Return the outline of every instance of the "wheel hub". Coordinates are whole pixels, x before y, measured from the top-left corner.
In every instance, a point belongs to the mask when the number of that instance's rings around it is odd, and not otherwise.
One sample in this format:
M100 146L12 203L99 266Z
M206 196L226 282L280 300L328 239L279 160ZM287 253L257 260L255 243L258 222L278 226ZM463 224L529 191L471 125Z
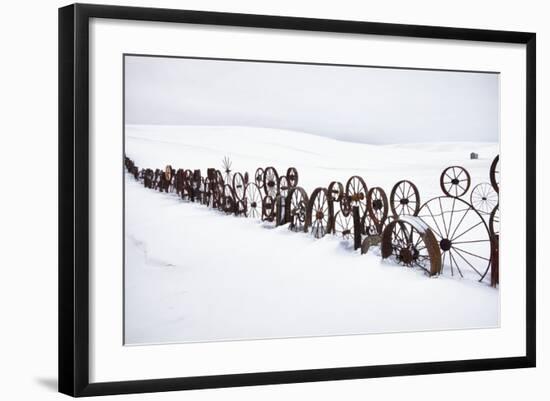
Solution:
M400 204L402 205L406 205L410 202L409 201L407 198L403 198L400 200Z
M274 181L270 181L267 183L268 187L273 187L275 186L275 182Z
M379 199L375 199L373 202L373 208L376 210L381 210L383 206L383 202Z
M322 211L318 211L316 214L316 219L319 220L323 219L324 215Z
M252 202L251 205L252 208L256 208L257 207L257 203L256 202Z
M459 184L459 180L457 178L453 178L455 179L452 179L451 183L454 185L458 185Z
M440 246L443 251L447 251L451 249L452 245L452 243L449 239L445 238L440 241Z
M400 250L399 257L401 261L405 264L411 264L413 261L413 255L411 251L407 248L404 248Z

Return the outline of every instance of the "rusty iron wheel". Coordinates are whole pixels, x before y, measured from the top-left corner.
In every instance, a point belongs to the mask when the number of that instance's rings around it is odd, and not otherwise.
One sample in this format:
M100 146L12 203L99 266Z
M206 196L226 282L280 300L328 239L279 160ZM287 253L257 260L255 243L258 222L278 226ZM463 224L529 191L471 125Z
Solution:
M287 170L286 176L288 180L289 187L295 187L297 186L299 181L299 177L297 169L294 167L289 167Z
M266 195L263 199L262 207L263 209L263 213L262 220L270 222L273 222L275 219L276 209L276 205L275 200L272 196L268 195Z
M443 170L440 176L440 186L443 193L448 196L457 197L461 197L467 193L471 183L471 179L469 174L467 170L460 166L450 166Z
M333 202L340 202L344 194L344 188L341 182L333 181L329 184L328 188L328 192Z
M299 187L292 187L289 191L286 202L287 206L286 211L287 215L285 220L289 222L289 229L296 232L305 231L306 225L307 205L309 201L309 197L303 188Z
M363 216L366 211L368 188L363 178L359 176L353 176L348 179L345 189L347 191L345 192L349 200L351 207L355 206L359 206L360 215Z
M489 215L498 203L499 198L497 193L494 190L491 184L487 183L480 183L473 188L470 194L470 203L478 212L482 214Z
M245 186L245 181L243 176L240 172L236 172L233 176L232 182L234 194L237 199L243 199L244 192Z
M419 267L431 276L441 273L441 257L436 237L420 218L413 216L403 216L405 217L394 220L386 226L382 234L381 245L382 256L384 259L392 257L398 263L410 267Z
M244 199L246 203L245 213L246 217L249 217L257 219L261 219L263 216L263 200L261 191L255 183L247 183L244 193Z
M352 239L354 234L354 228L353 219L350 214L346 215L343 214L342 211L338 211L335 215L334 219L333 232L335 234L339 237L343 239Z
M394 185L390 194L390 206L393 216L396 217L403 215L417 215L420 208L420 197L419 192L415 184L407 180L401 180Z
M490 181L493 188L497 194L499 193L500 179L500 170L499 155L497 155L494 159L490 167Z
M332 200L328 193L327 189L318 187L314 190L309 200L306 211L306 230L310 232L315 238L320 238L332 231L333 219L334 219L333 204Z
M468 275L481 281L485 278L489 269L491 260L491 243L490 232L484 219L473 206L461 199L456 197L441 196L429 200L422 205L418 215L431 229L439 243L441 254L443 272L448 265L452 276L457 271L461 277Z
M264 169L260 167L256 170L254 178L255 182L255 183L259 189L263 189L264 177Z
M264 193L270 196L274 199L278 192L279 177L277 172L274 167L267 167L264 172L263 181L263 185Z
M489 222L489 229L490 233L493 238L499 238L500 230L500 218L499 205L497 204L492 211L490 215Z
M382 188L378 187L374 187L369 190L367 197L367 211L370 218L372 222L375 226L378 234L382 234L382 229L388 215L388 200L385 192Z

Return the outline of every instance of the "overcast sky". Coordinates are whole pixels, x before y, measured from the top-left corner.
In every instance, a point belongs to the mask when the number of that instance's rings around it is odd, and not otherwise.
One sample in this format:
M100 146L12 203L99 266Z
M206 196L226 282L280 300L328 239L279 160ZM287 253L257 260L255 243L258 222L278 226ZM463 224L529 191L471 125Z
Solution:
M372 68L300 65L294 64L125 56L125 115L127 124L212 125L232 125L290 129L350 141L373 143L400 143L442 141L498 141L499 111L499 86L497 74Z

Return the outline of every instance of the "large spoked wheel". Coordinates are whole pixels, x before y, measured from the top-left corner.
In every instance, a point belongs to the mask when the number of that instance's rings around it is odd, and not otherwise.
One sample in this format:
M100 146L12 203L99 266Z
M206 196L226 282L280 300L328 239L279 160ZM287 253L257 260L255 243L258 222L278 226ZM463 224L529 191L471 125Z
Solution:
M288 180L289 187L295 187L298 185L299 177L297 169L293 167L289 167L287 170L286 176Z
M482 216L468 203L459 198L442 196L430 200L423 204L418 214L429 226L438 240L441 253L443 271L449 266L452 275L457 271L461 277L467 276L482 281L486 276L490 266L491 258L491 244L489 230Z
M349 200L351 207L358 206L361 217L365 214L367 206L367 199L368 189L366 184L362 177L357 176L353 176L348 179L346 186L346 194Z
M401 180L394 185L390 194L390 206L393 216L396 217L406 215L417 215L420 208L420 197L419 192L415 184L407 180Z
M243 199L244 192L245 186L245 181L243 175L239 172L238 172L233 175L232 183L233 185L233 190L236 198L240 200Z
M332 200L328 195L326 188L315 188L308 203L306 221L309 232L316 238L320 238L332 230L332 226L334 213L333 212L333 204Z
M264 172L263 183L263 188L266 195L270 196L274 199L276 197L278 190L279 179L277 171L274 167L267 167Z
M494 190L491 184L487 183L480 183L473 188L470 195L470 202L473 207L481 214L489 215L498 203L498 194Z
M461 197L466 194L470 186L471 180L470 176L467 170L460 166L450 166L445 169L440 176L440 185L441 189L445 195L453 197Z
M257 219L261 219L263 215L263 201L261 191L255 183L250 183L246 185L244 193L244 198L246 202L245 215L249 217Z
M339 237L343 239L351 239L353 236L353 227L354 229L353 219L351 215L345 215L339 210L335 215L334 219L333 232Z
M497 155L493 161L490 168L490 181L492 186L495 191L495 192L499 193L500 181L500 170L499 155Z
M436 238L431 230L425 224L422 220L417 217L411 216L406 216L402 219L394 220L386 226L382 235L382 245L381 249L383 258L392 258L396 263L411 267L418 267L425 271L430 275L439 274L441 269L441 256L437 244Z
M287 199L288 208L287 209L287 220L289 223L289 229L296 232L306 230L306 223L307 207L309 200L308 196L304 189L300 187L294 187L289 192Z
M382 233L383 226L385 222L388 215L388 200L385 192L382 188L378 187L374 187L369 190L367 197L367 209L368 215L375 226L378 234Z

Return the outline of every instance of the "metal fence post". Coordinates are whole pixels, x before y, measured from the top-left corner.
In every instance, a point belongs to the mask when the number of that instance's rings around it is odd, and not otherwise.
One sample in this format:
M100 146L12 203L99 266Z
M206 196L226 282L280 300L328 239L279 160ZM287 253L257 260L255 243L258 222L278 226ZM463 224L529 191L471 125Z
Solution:
M353 206L352 209L353 216L354 232L354 248L355 250L361 248L361 223L360 218L359 207L357 206Z

